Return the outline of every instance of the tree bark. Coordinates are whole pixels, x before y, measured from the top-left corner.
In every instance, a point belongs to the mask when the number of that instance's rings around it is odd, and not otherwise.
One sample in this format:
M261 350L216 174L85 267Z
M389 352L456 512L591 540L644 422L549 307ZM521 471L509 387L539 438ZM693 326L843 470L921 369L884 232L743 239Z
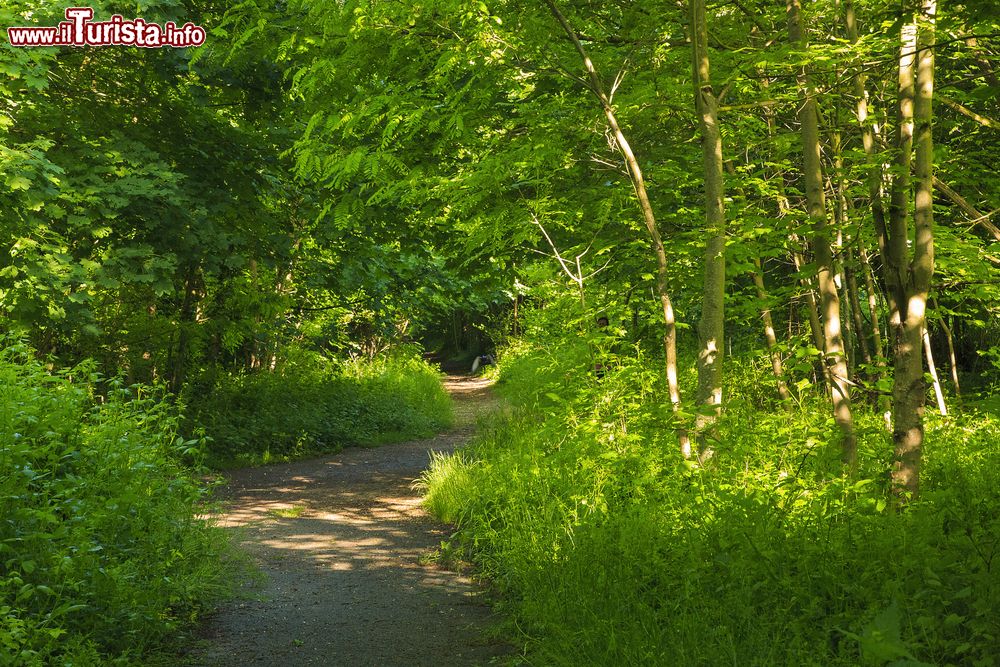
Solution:
M885 262L889 253L888 244L888 228L882 193L882 169L875 141L876 128L869 119L868 95L866 87L867 77L862 66L854 75L857 119L862 131L862 142L868 161L868 175L867 180L872 217L879 247L879 252ZM870 276L867 272L865 277L873 323L873 334L876 358L881 360L884 356L881 334L878 324L877 306L874 289ZM852 0L844 0L846 30L849 41L855 44L858 40L858 28ZM898 309L896 305L896 294L890 284L886 300L889 307L889 318L892 323L898 316ZM862 247L861 260L870 267L866 253ZM904 53L907 47L904 45L902 48Z
M849 265L853 262L853 253L848 252L847 261L845 267L845 271L847 291L856 332L856 337L859 342L865 362L870 368L873 362L868 337L865 332L864 322L858 294L858 286L856 277L854 267Z
M711 83L708 51L705 0L690 0L690 12L695 106L700 124L705 187L705 222L708 238L705 251L702 314L699 326L698 379L697 401L699 405L696 430L700 436L720 416L723 393L723 359L726 226L724 204L724 182L721 133L718 123L718 106Z
M844 345L849 377L854 377L857 363L857 339L863 336L863 331L855 316L860 314L853 309L854 301L851 297L850 282L847 275L849 270L849 258L845 259L844 231L849 222L848 200L846 194L846 178L844 174L839 109L836 113L836 126L830 135L831 151L833 155L833 167L837 179L830 179L831 191L835 194L834 219L837 231L837 253L839 257L834 264L836 271L835 283L840 285L841 294L840 299L842 303L847 305L849 316L841 318L844 329Z
M881 331L881 320L878 303L878 292L874 277L874 271L871 265L865 249L861 247L859 252L868 298L868 305L871 317L874 351L878 371L874 379L876 382L883 377L886 365L886 359L883 338ZM883 416L886 428L890 433L892 424L891 415L891 400L887 394L879 392L877 401L878 411Z
M953 189L935 176L933 185L961 209L965 213L969 216L970 220L987 230L992 236L994 240L1000 242L1000 229L989 220L990 214L984 214L979 211Z
M908 261L909 198L912 164L915 86L914 81L914 69L917 44L917 25L911 22L903 25L901 29L901 38L898 81L897 136L895 161L896 173L891 189L888 227L884 235L883 246L883 268L889 308L889 327L893 334L892 338L895 348L903 339L903 315L900 310L906 307L906 285ZM919 331L910 333L917 338L909 341L911 345L915 342L919 351Z
M902 264L895 267L900 276L905 278L900 310L900 335L895 357L895 379L893 395L895 461L892 474L895 486L901 500L918 496L924 431L923 417L926 394L921 355L922 338L926 324L926 307L934 265L933 222L933 169L932 112L934 57L933 43L936 0L923 0L918 17L909 31L916 33L916 84L912 107L915 129L914 152L914 225L913 256L904 275L901 270ZM906 251L907 234L889 239ZM908 65L902 61L910 56L901 57L901 94L904 80L902 72ZM904 93L900 106L907 101Z
M839 297L834 279L832 251L829 236L822 172L816 93L804 66L798 74L800 92L803 98L799 108L799 118L803 146L805 191L809 216L813 222L812 245L818 270L817 277L822 310L826 362L830 375L834 418L842 434L842 458L848 468L853 471L856 461L856 438L848 382L848 374L843 345ZM791 42L802 49L806 44L802 25L800 0L787 0L788 31Z
M816 295L810 278L802 277L800 281L806 300L807 316L814 347L818 350L822 351L824 347L822 329L819 318ZM784 216L790 212L790 206L784 190L783 175L779 172L775 181L777 193L776 199L779 215ZM790 247L789 251L797 273L801 273L805 260L800 249L798 236L793 232L789 234ZM764 114L768 132L768 136L772 141L775 134L775 113L769 106L764 108ZM826 388L830 388L829 374L825 364L821 359L815 367L816 374ZM789 332L789 340L792 336L791 324L795 308L790 307ZM767 77L762 77L762 84L766 89L768 85Z
M822 325L819 316L819 310L815 291L809 278L803 277L800 282L806 298L806 304L807 316L814 347L821 352L825 349ZM794 246L799 242L794 235L790 238L793 244L792 255L793 263L797 272L801 272L804 260ZM828 367L824 361L820 360L818 369L818 373L826 388L832 389Z

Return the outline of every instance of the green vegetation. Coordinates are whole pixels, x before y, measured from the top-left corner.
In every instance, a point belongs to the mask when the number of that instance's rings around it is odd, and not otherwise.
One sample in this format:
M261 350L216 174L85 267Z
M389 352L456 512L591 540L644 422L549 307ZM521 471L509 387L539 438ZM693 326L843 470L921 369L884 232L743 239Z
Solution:
M96 394L97 378L91 363L49 374L24 346L11 346L0 352L0 557L0 665L132 664L190 625L216 599L227 592L239 570L228 563L226 542L217 530L196 518L205 488L184 463L200 456L203 443L178 436L178 413L150 388L103 382L107 395Z
M256 464L428 434L452 419L438 372L421 359L424 350L447 362L497 352L501 385L514 408L468 452L436 460L427 478L429 507L460 526L460 542L441 559L474 558L506 594L504 604L535 663L997 664L1000 354L999 12L995 0L725 2L518 0L244 0L95 0L95 15L203 25L209 38L198 49L0 47L0 338L28 344L6 353L0 489L1 662L31 650L39 661L139 660L221 589L205 569L213 534L192 519L201 490L184 466ZM0 27L58 24L65 7L47 0L3 0Z
M338 450L347 445L373 445L428 436L452 424L451 402L440 381L440 374L407 349L373 359L334 363L317 354L303 355L294 362L287 362L273 372L223 377L206 398L199 400L188 413L190 421L203 427L210 439L208 463L216 467L262 464Z
M0 352L0 442L7 443L0 451L0 535L0 665L136 663L172 643L230 590L243 571L231 556L225 535L200 518L208 490L193 465L262 463L336 449L349 444L373 444L429 435L451 423L451 405L436 371L407 350L370 360L333 365L316 356L269 374L230 378L186 414L157 388L100 379L91 362L58 371L47 371L26 346L14 345ZM186 439L182 434L185 420L205 436ZM297 517L303 508L279 511L281 517Z
M806 390L784 409L769 396L767 359L748 352L734 356L731 380L736 394L719 425L712 458L701 467L682 457L670 432L669 414L648 399L662 382L646 355L620 354L615 369L598 381L578 359L587 357L586 346L535 341L509 350L501 363L499 388L514 410L507 418L489 426L471 449L436 459L425 477L428 508L442 519L459 525L454 542L471 553L482 574L500 587L514 638L527 646L530 664L825 665L945 664L994 665L1000 643L1000 575L994 559L1000 551L1000 417L974 412L930 420L922 500L897 513L888 502L890 436L872 410L858 411L859 461L857 476L842 477L835 425L814 391Z

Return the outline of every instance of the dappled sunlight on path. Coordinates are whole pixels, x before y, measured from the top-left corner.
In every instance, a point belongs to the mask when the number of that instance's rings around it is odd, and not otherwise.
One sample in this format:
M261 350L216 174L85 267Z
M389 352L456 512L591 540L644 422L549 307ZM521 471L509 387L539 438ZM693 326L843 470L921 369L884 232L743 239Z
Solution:
M468 578L435 566L428 558L450 532L425 514L412 484L427 465L431 451L451 451L471 437L476 415L494 403L485 380L450 377L446 384L456 399L456 429L434 438L371 449L352 449L326 458L231 472L221 498L225 509L217 518L218 524L233 532L268 577L252 597L234 603L219 612L208 626L204 651L190 659L196 665L480 665L507 650L484 639L482 632L490 624L490 612L477 585Z

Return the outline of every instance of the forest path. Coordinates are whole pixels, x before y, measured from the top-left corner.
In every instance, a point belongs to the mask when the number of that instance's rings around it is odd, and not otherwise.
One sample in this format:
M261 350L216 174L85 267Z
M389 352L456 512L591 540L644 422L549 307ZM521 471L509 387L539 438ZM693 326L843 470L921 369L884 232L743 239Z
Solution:
M486 380L450 375L445 384L455 400L456 427L430 439L371 448L350 448L338 454L300 462L231 471L222 495L224 509L217 519L251 555L266 575L252 599L236 600L219 611L207 624L205 641L188 664L218 667L242 665L449 666L484 664L506 648L485 642L482 631L490 624L490 611L481 598L482 590L470 579L427 562L427 558L449 535L448 528L434 521L421 507L421 499L411 484L428 465L430 451L449 452L466 443L474 433L476 417L497 405Z

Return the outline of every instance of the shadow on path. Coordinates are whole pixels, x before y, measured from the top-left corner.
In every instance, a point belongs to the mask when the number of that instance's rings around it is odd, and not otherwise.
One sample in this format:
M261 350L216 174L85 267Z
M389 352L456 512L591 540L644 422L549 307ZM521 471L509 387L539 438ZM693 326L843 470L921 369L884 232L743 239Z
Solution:
M217 522L234 533L267 576L256 600L235 601L217 613L206 626L206 646L188 664L218 667L242 665L449 666L484 664L509 649L486 641L482 631L492 622L480 588L467 578L426 563L426 557L450 535L448 529L434 521L420 508L420 498L410 485L428 465L430 451L448 452L465 443L473 434L475 416L494 406L485 380L452 376L445 382L456 401L456 428L433 438L370 449L349 449L337 455L295 463L231 471L222 496L225 508Z

